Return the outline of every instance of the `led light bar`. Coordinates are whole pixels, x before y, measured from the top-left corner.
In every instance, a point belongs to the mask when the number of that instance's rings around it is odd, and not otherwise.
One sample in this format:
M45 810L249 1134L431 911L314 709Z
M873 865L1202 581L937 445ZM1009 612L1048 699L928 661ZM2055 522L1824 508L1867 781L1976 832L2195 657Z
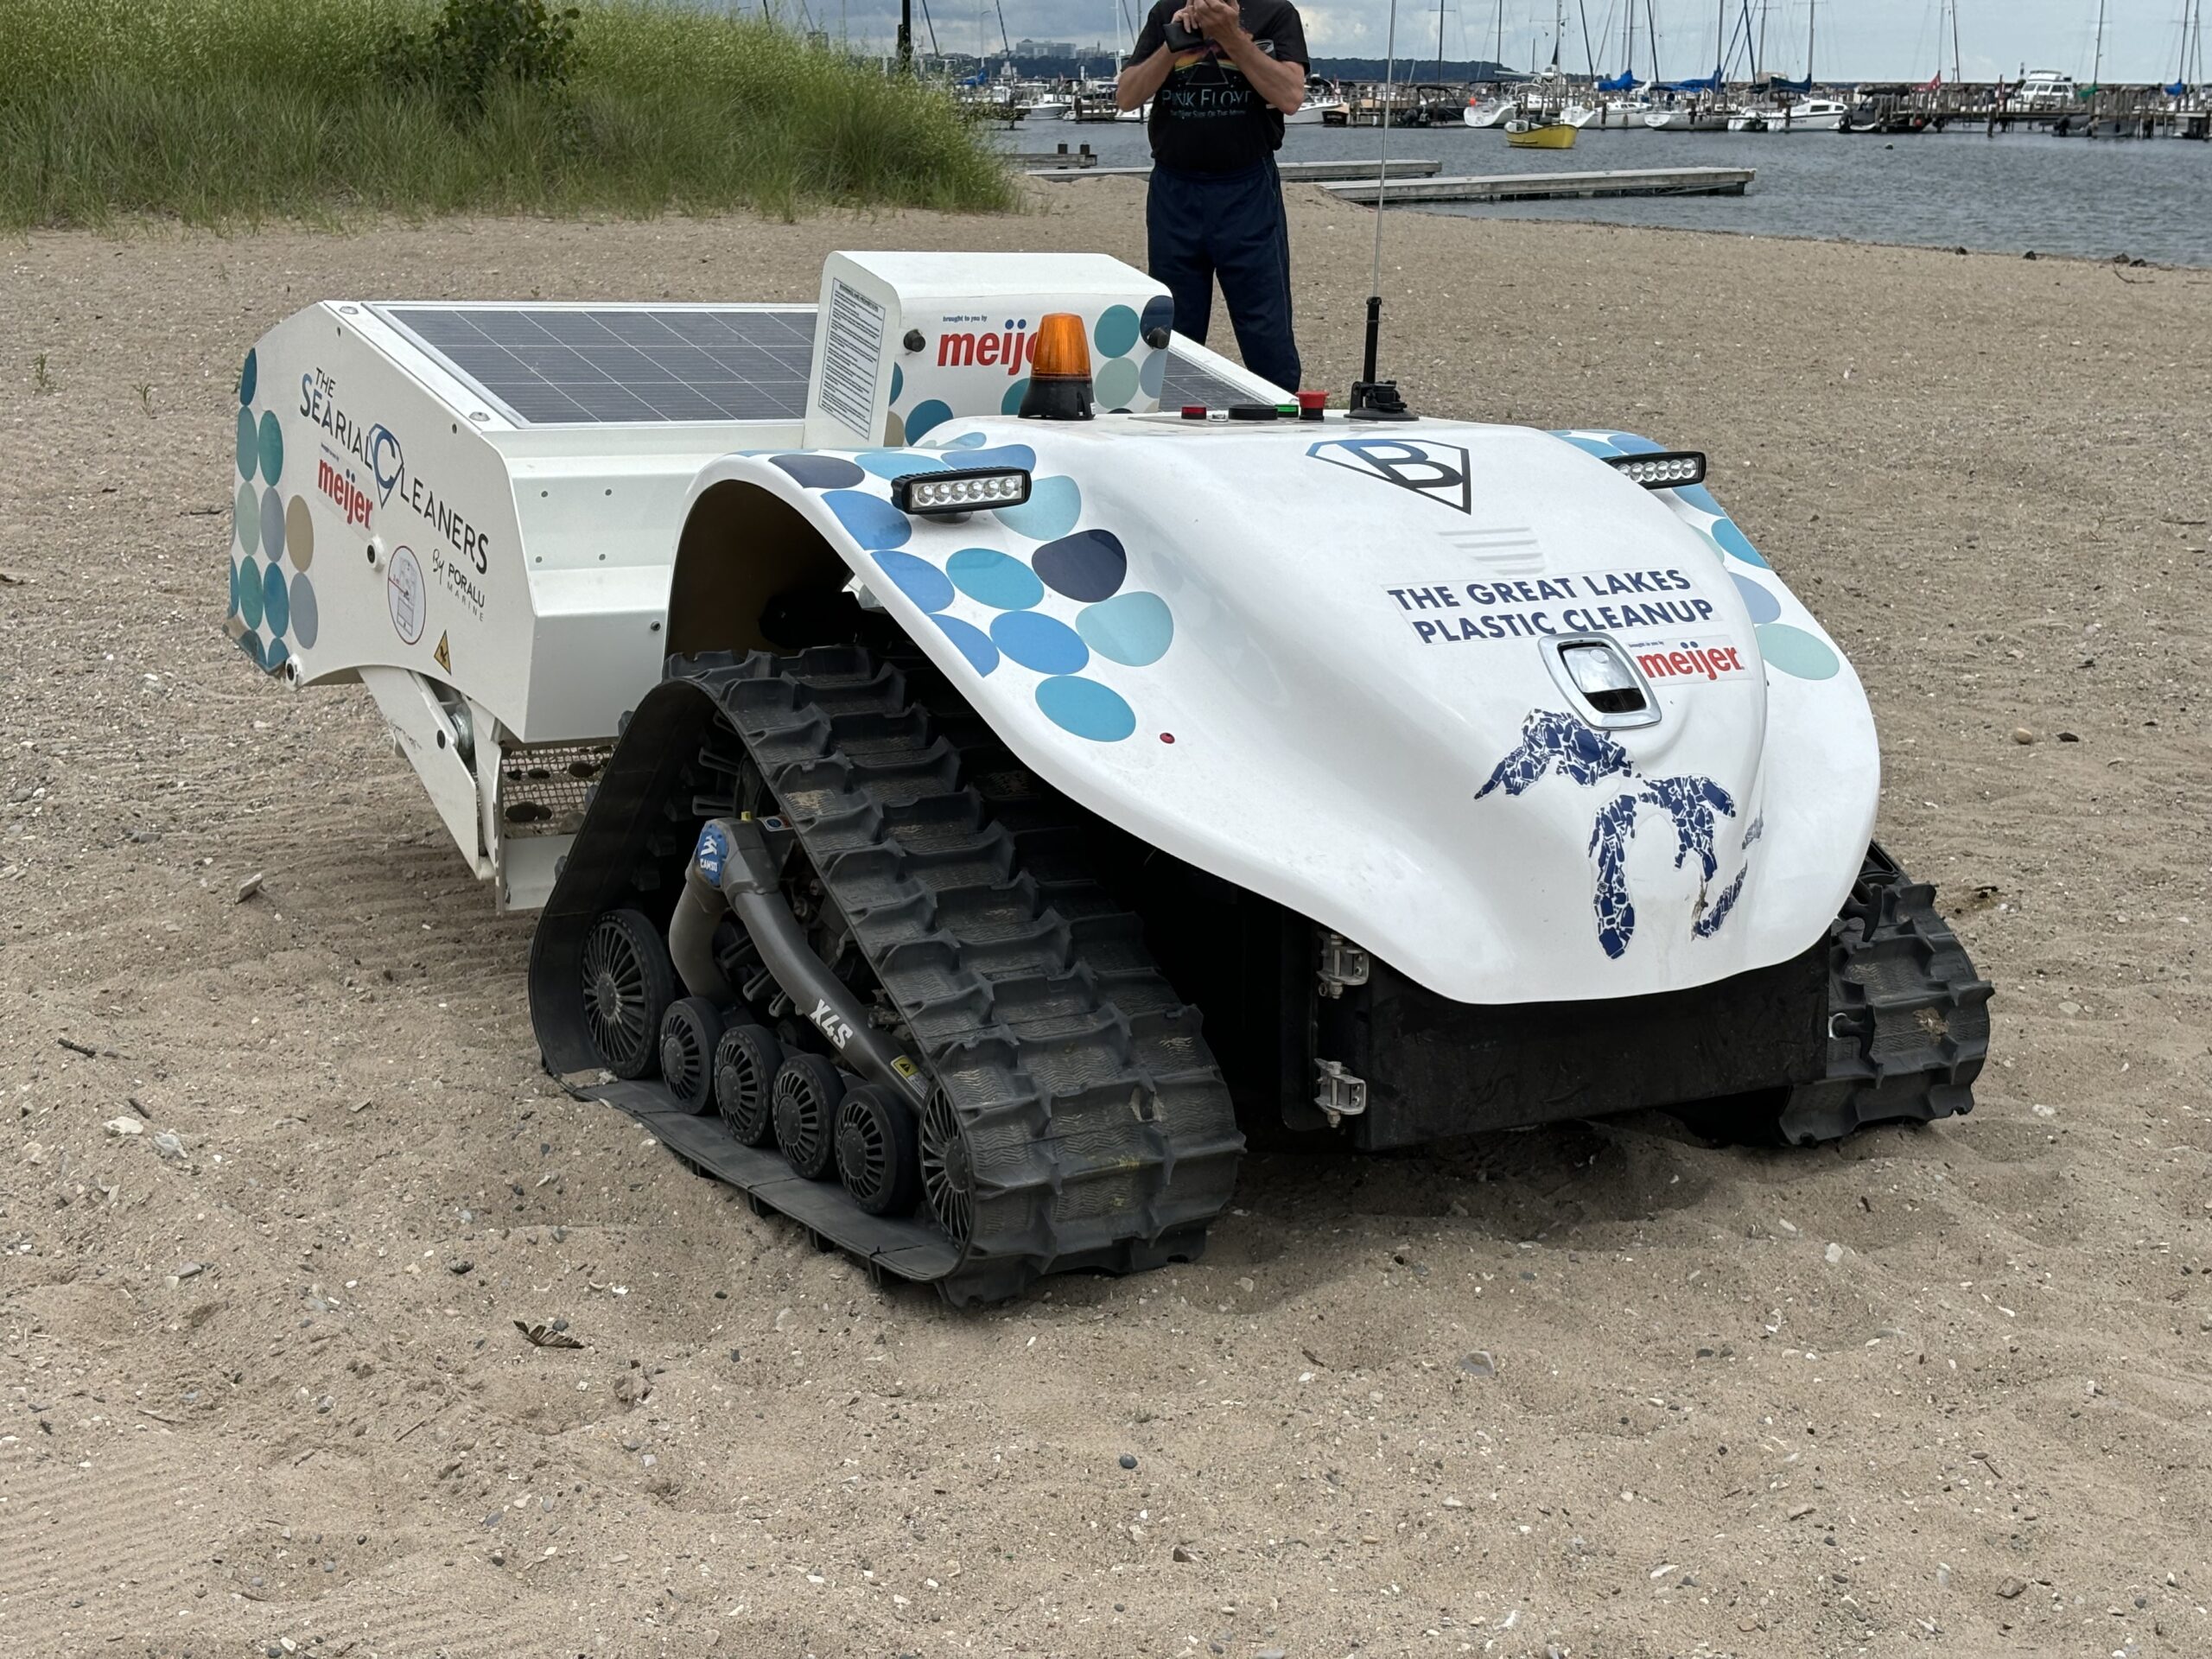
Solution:
M1699 452L1665 452L1606 457L1609 464L1646 489L1664 490L1702 483L1707 476L1707 462L1706 455Z
M932 516L963 515L973 512L1021 505L1030 498L1031 473L1020 468L973 468L910 474L893 479L891 486L893 504L909 515Z

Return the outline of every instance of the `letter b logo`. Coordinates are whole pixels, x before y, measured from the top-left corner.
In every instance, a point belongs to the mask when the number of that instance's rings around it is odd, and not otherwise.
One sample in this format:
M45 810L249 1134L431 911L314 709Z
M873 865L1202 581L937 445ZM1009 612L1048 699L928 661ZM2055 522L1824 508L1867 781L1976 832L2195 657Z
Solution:
M1440 502L1464 513L1471 512L1471 481L1468 451L1461 447L1419 440L1378 438L1328 440L1311 446L1308 455L1379 479L1403 489Z

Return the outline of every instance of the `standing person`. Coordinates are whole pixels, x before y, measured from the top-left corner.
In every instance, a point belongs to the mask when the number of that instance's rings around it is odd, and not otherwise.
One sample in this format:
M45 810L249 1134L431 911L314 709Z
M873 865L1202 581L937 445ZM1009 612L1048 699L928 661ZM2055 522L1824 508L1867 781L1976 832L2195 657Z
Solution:
M1154 161L1147 209L1149 271L1173 292L1176 333L1201 344L1207 336L1217 276L1246 367L1287 391L1300 388L1300 366L1293 332L1287 229L1274 153L1282 142L1285 117L1302 105L1310 60L1299 13L1290 0L1156 0L1117 81L1117 104L1126 111L1151 101L1148 128Z

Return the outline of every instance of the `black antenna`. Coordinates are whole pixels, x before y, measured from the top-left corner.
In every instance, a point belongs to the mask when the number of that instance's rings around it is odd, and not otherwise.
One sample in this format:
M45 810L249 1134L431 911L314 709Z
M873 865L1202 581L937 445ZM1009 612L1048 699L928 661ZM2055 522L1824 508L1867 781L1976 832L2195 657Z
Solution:
M1406 422L1416 418L1406 407L1394 381L1377 379L1377 359L1381 308L1380 264L1388 174L1388 136L1394 104L1395 0L1390 0L1386 48L1386 75L1379 120L1378 172L1370 289L1367 305L1363 378L1351 387L1350 419Z

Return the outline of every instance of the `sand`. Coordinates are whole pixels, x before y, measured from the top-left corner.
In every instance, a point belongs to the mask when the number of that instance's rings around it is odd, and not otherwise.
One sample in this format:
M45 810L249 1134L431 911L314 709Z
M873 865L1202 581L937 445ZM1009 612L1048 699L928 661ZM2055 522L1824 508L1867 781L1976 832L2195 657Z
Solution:
M1139 188L1092 180L1017 218L444 224L353 233L37 235L0 251L0 1650L10 1654L632 1655L1454 1655L2201 1654L2212 1650L2212 1065L2201 955L2212 913L2205 864L2212 276L1619 229L1393 216L1386 360L1421 410L1552 424L1619 425L1711 451L1724 498L1856 659L1883 725L1886 844L1934 880L1998 995L1992 1063L1971 1118L1802 1154L1710 1147L1659 1114L1468 1140L1408 1157L1255 1157L1204 1262L1133 1280L1063 1279L1007 1307L957 1315L912 1288L887 1293L541 1077L524 1014L526 918L495 916L358 690L282 691L220 636L236 364L267 326L321 296L806 298L836 245L1087 248L1141 256ZM1293 219L1309 380L1341 388L1354 370L1370 217L1299 188ZM566 1318L581 1350L534 1350L515 1319Z

